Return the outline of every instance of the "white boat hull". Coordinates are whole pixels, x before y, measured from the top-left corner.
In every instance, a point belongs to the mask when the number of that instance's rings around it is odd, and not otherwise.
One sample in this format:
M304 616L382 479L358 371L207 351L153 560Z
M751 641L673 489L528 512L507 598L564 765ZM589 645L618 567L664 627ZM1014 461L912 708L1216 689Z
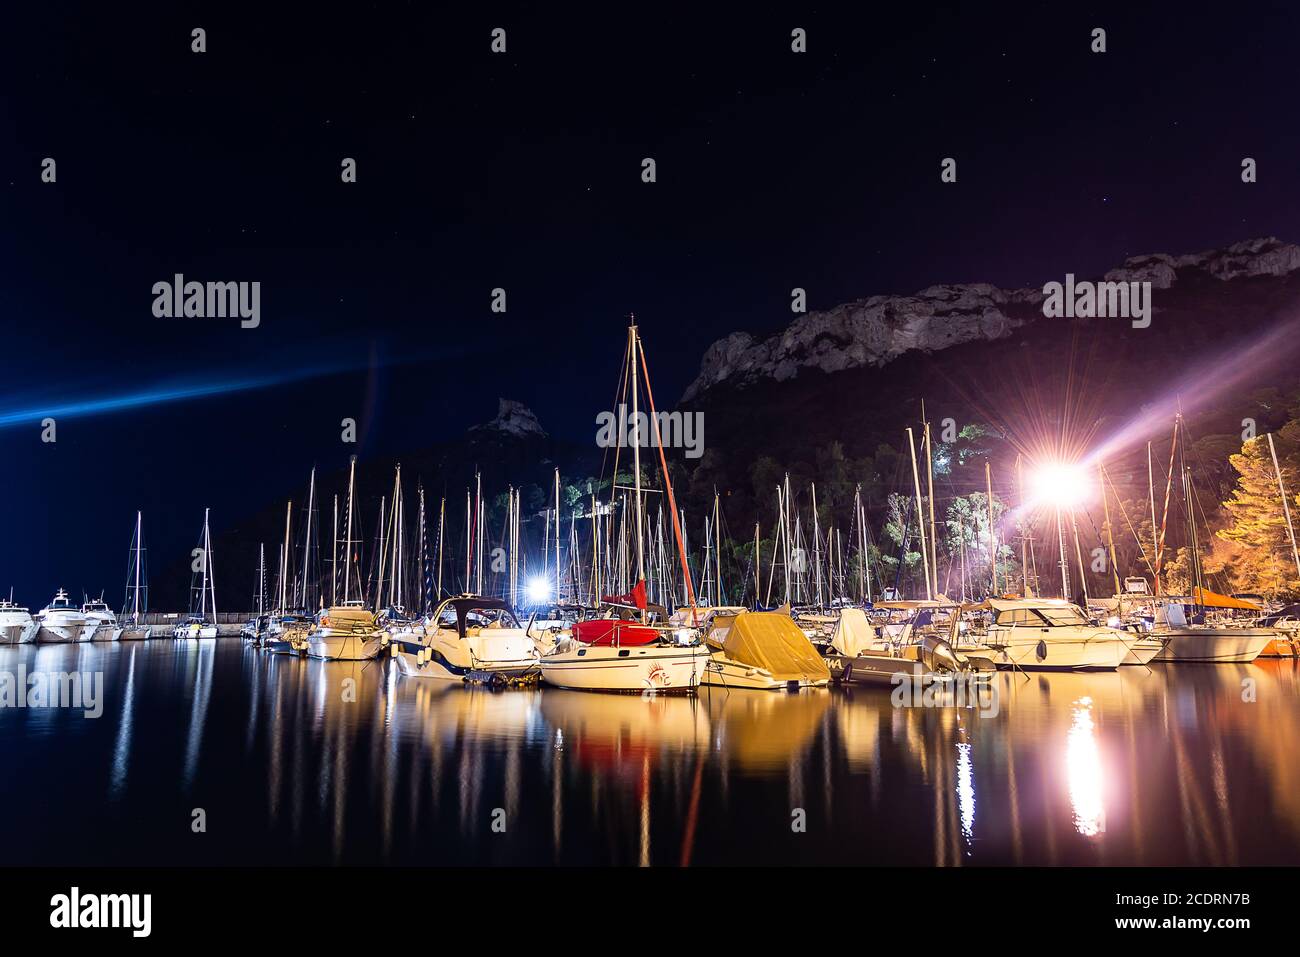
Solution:
M182 640L208 639L217 637L217 627L213 625L181 625L174 629L172 637Z
M648 645L635 647L587 646L565 649L542 657L539 662L543 680L553 686L577 690L627 692L690 692L699 686L711 656L705 646L670 646Z
M370 660L378 657L381 649L381 633L359 634L320 632L312 632L307 638L307 653L309 657L325 660Z
M55 623L41 623L35 640L39 643L77 643L91 640L97 628L97 623L73 622L57 622Z
M1129 654L1129 647L1116 638L1067 638L1045 637L1036 639L1013 637L1004 643L991 636L986 644L990 651L989 658L1000 668L1028 670L1111 670L1117 668Z
M1148 664L1163 650L1163 640L1151 638L1140 638L1130 643L1128 653L1121 662L1121 666L1143 666Z
M39 629L39 624L33 620L29 622L0 626L0 644L20 644L33 642Z
M827 686L831 679L805 679L779 680L764 669L733 660L715 651L706 664L699 684L735 690L739 689L771 691L784 691Z
M1276 635L1272 629L1254 628L1211 628L1172 629L1159 637L1166 638L1166 644L1154 660L1165 662L1247 663L1255 660Z

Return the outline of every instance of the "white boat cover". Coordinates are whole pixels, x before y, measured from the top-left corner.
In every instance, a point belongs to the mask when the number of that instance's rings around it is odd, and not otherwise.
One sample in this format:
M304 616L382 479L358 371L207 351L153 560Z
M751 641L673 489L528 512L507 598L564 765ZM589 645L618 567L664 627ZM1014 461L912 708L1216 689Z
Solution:
M831 644L836 651L847 657L855 657L866 648L874 637L874 629L868 620L864 611L857 608L848 608L843 610L833 632Z

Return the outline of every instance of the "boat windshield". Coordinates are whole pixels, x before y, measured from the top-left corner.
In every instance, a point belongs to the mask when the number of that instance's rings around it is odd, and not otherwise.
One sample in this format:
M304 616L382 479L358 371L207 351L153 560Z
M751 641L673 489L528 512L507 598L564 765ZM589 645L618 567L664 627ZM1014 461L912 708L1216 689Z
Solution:
M997 616L997 624L1005 626L1018 625L1036 627L1062 627L1086 625L1090 622L1076 606L1050 606L1049 607L1017 608L1000 611Z
M520 626L514 615L508 609L489 607L487 608L469 608L464 611L465 624L466 628L519 628Z

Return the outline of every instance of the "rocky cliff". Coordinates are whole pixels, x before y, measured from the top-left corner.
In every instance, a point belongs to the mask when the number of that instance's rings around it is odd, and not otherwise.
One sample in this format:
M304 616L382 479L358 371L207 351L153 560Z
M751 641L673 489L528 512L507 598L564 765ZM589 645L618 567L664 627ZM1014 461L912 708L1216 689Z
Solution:
M880 367L911 351L931 353L963 343L1004 339L1018 329L1042 318L1043 291L1039 289L1004 290L986 283L934 285L911 296L874 296L798 317L782 332L761 340L739 331L712 344L704 353L699 374L684 393L683 402L691 402L721 383L740 388L757 381L785 382L807 372L831 373L854 368ZM1154 289L1167 289L1196 275L1224 281L1247 277L1283 276L1300 268L1300 247L1270 237L1242 241L1223 249L1177 256L1160 253L1131 257L1103 277L1109 281L1150 281ZM1045 281L1062 281L1059 277L1045 277Z

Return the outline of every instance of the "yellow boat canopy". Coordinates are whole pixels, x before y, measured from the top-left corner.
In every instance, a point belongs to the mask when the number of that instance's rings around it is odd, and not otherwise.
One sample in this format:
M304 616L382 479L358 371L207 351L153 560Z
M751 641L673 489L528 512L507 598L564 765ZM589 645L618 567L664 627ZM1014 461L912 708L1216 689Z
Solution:
M715 630L710 633L710 642L720 646L729 659L766 670L777 680L829 680L829 669L822 657L791 618L777 612L746 612L734 616L728 628L725 619L715 620ZM725 628L725 635L717 634Z

